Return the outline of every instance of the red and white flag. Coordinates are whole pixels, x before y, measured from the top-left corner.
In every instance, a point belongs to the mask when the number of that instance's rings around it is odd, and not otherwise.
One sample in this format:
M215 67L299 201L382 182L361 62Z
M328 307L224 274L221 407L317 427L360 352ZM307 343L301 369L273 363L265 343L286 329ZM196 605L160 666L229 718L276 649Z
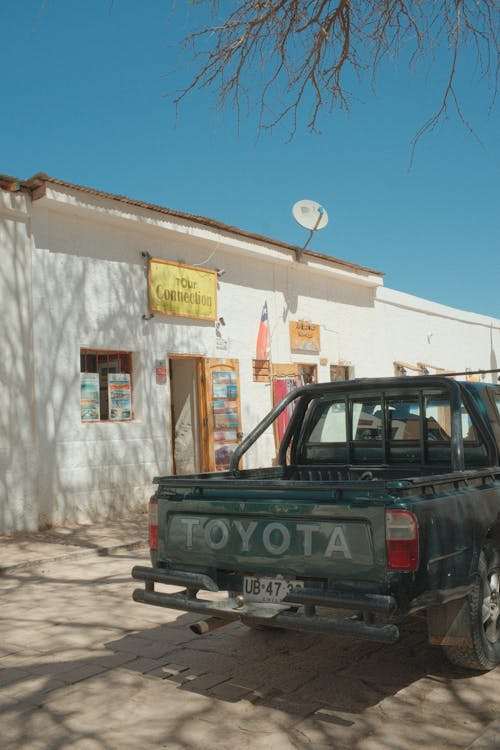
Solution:
M270 340L268 314L267 300L263 306L261 318L259 326L256 349L256 360L265 360L269 359L270 353Z

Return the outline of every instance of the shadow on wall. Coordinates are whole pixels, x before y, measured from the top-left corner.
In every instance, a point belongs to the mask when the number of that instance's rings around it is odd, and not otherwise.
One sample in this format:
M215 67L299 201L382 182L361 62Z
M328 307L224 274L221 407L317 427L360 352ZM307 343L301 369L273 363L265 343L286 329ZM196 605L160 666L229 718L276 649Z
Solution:
M81 520L95 520L124 514L140 502L145 506L150 492L150 477L144 483L144 464L151 460L145 455L154 440L152 424L131 422L82 424L80 408L80 346L84 343L98 349L140 351L142 345L139 340L142 320L132 312L141 309L140 269L134 266L94 260L87 258L38 250L34 251L34 327L36 383L35 404L39 459L36 488L39 527ZM151 465L151 479L156 470Z
M140 353L144 347L144 322L141 317L147 296L142 266L105 262L31 247L32 239L24 223L9 221L0 226L4 258L0 268L0 311L2 316L0 374L2 405L0 412L0 532L44 528L60 523L116 516L140 504L146 505L151 489L151 480L165 462L161 449L166 440L158 442L158 432L166 428L167 409L162 423L148 418L141 425L127 423L112 425L82 425L80 417L80 345L90 345L103 349L125 349ZM152 398L153 378L144 372L144 398Z
M32 521L36 518L35 497L35 479L37 471L36 452L36 427L34 419L33 402L34 379L32 349L32 315L30 295L31 283L30 237L27 225L21 220L0 222L0 246L2 250L2 261L0 265L0 343L1 349L0 368L0 530L10 530L24 527L24 518L27 514Z
M147 309L147 282L138 248L136 263L130 263L130 244L124 262L116 261L116 245L109 240L109 258L105 259L108 238L104 233L98 258L75 251L32 249L32 238L23 222L5 222L5 259L0 268L2 319L8 321L2 332L3 353L0 362L0 384L4 393L0 418L0 531L42 528L67 521L90 520L125 513L131 502L147 501L152 478L168 465L167 453L169 420L168 387L160 394L154 378L153 353L158 357L185 350L186 326L189 326L191 353L202 353L206 348L208 322L174 321L158 318L146 322L141 317ZM137 353L141 408L140 423L115 425L109 431L105 425L83 425L80 419L80 378L79 355L81 345L106 350L119 349ZM287 312L296 311L302 282L296 268L281 288ZM342 285L320 279L308 291L320 300L340 295ZM81 248L85 243L83 228L76 223L67 223L64 235L69 247ZM371 290L362 290L357 304L373 304ZM60 231L51 243L62 242ZM143 235L137 234L138 247ZM95 243L100 237L96 230Z

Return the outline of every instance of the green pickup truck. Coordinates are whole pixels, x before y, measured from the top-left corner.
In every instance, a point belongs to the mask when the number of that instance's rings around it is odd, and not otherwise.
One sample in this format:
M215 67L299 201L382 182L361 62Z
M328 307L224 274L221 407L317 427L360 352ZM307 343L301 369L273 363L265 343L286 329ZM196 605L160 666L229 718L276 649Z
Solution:
M287 395L237 448L227 472L156 478L157 490L150 502L149 533L152 566L134 566L132 577L145 583L132 594L135 601L207 616L191 627L200 634L238 619L251 627L293 629L392 643L398 639L400 620L416 613L426 613L430 643L442 646L451 662L475 670L490 670L500 663L500 385L456 380L441 376L364 379L304 386ZM292 414L274 467L240 470L241 457L285 410Z

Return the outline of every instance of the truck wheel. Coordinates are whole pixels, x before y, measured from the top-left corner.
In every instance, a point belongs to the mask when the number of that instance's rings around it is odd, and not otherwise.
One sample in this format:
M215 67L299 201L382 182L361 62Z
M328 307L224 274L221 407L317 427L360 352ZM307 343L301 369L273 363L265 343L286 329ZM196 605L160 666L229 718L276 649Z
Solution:
M475 670L486 671L495 668L500 662L500 551L493 547L488 546L481 552L478 565L476 580L468 597L471 644L462 646L444 646L444 650L449 660L456 665Z

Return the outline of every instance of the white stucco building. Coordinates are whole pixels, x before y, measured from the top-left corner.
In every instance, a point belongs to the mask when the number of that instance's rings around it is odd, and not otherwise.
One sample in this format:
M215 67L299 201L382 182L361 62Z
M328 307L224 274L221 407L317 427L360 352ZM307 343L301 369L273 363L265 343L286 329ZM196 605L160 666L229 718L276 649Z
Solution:
M133 506L144 505L152 491L152 478L158 474L223 468L235 444L261 419L281 393L300 380L391 375L423 366L457 371L496 368L500 346L500 321L453 309L383 287L383 274L348 262L307 251L206 219L73 185L39 174L25 182L0 174L0 344L0 533L125 513ZM256 343L263 306L267 303L270 334L270 363L256 362ZM247 466L269 463L275 455L275 435L269 432L247 459Z

